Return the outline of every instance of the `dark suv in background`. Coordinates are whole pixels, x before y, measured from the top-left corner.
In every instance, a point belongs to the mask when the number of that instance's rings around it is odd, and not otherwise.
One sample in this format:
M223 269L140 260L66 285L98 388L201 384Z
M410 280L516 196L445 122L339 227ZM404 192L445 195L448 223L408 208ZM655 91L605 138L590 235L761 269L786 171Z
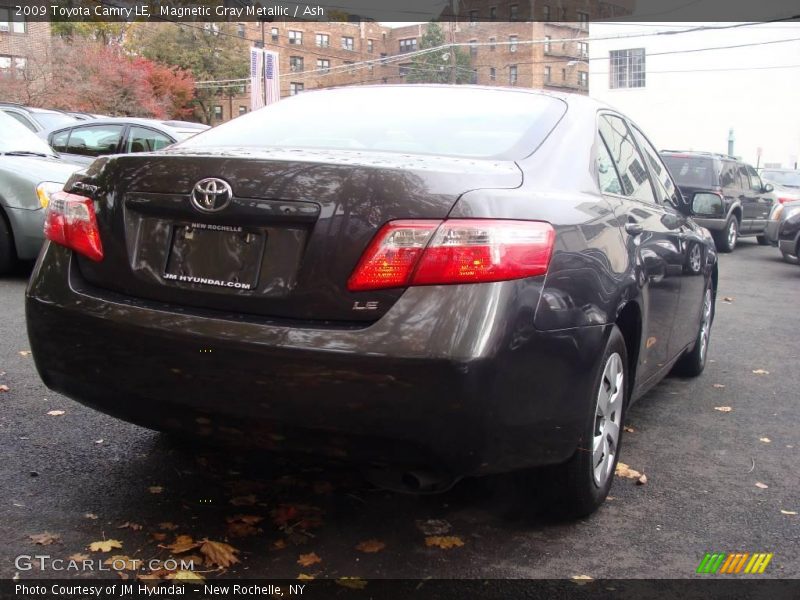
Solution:
M662 151L661 156L669 169L686 201L691 204L694 220L711 231L718 249L723 252L731 252L735 247L739 236L756 235L759 243L765 245L769 243L765 231L773 201L773 185L764 183L753 167L735 158L726 155L703 152Z

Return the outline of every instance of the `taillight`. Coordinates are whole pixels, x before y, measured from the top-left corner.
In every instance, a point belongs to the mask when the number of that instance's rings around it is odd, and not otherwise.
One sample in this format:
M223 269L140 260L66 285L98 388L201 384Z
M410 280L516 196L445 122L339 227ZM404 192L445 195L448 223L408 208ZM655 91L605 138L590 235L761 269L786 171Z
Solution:
M797 198L778 197L778 202L781 204L783 204L797 200Z
M440 221L394 221L384 226L370 244L348 282L348 289L356 291L395 287L487 282L518 279L547 273L555 239L555 232L550 224L541 222L501 220L464 219Z
M45 212L44 227L44 234L47 239L71 249L95 261L102 261L103 253L93 202L90 198L61 191L50 194L50 200Z

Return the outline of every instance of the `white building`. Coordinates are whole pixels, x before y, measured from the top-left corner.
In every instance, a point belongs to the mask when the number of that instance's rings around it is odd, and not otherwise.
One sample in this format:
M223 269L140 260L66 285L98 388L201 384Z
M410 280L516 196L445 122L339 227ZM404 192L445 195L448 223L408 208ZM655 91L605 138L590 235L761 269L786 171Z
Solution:
M725 27L730 23L654 23L608 24L592 23L590 27L590 94L626 114L640 125L659 149L696 150L727 153L729 132L733 128L734 154L756 166L761 148L760 166L770 163L794 168L800 154L800 25L793 23L761 24L733 28L661 35L665 31L677 32L698 26Z

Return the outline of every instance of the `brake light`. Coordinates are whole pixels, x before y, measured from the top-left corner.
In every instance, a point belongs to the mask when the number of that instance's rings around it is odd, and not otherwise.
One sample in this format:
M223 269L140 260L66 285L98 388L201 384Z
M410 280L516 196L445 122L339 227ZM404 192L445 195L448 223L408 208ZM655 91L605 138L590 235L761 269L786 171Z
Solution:
M784 204L798 199L796 198L791 198L783 197L779 197L778 200L778 201L780 204Z
M355 291L396 287L486 282L518 279L547 273L555 239L555 232L550 224L542 222L499 220L464 219L442 221L394 221L384 226L370 244L348 282L348 289Z
M93 202L90 198L61 191L51 194L49 203L45 211L44 228L44 234L47 239L71 249L97 262L103 260L103 252Z

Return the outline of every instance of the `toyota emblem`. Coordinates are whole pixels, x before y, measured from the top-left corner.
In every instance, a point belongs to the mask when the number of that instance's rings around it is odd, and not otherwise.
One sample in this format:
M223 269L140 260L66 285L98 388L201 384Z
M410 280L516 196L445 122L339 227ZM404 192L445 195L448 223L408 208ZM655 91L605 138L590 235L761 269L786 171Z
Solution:
M203 212L217 212L222 210L227 207L231 200L233 195L231 187L226 181L218 178L206 178L197 182L192 190L191 201L195 208Z

